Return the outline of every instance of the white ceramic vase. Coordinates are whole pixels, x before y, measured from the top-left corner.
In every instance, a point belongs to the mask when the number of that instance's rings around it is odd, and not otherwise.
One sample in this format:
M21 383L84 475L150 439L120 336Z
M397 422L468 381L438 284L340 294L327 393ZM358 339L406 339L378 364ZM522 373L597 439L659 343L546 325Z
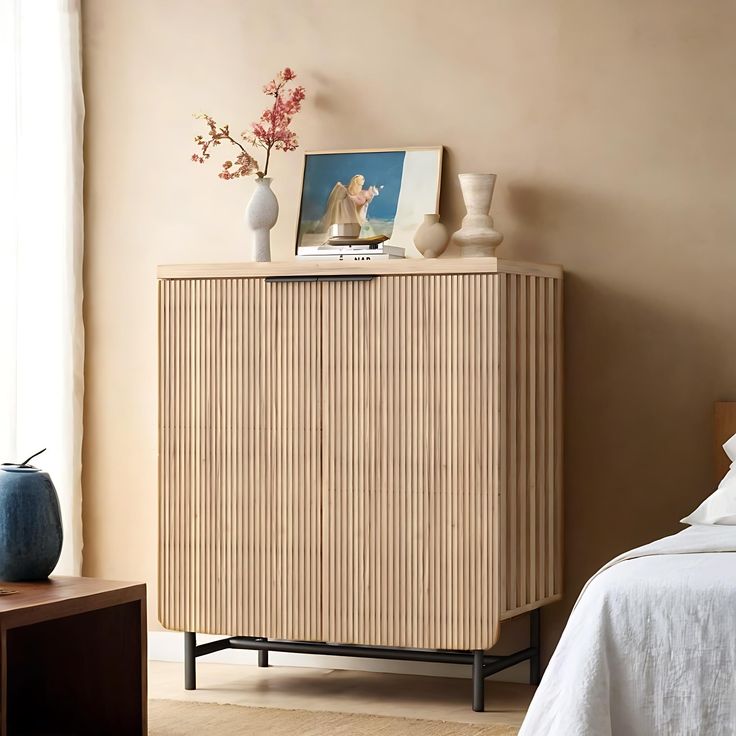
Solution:
M423 222L417 230L414 236L414 243L418 251L426 258L435 258L440 256L446 249L449 239L449 235L446 226L440 222L438 214L425 214Z
M271 178L267 177L255 179L256 187L246 209L246 223L253 232L254 260L258 262L267 262L271 260L270 245L270 231L277 222L279 210L277 198L271 189Z
M453 235L452 240L458 247L460 257L477 257L494 256L496 249L503 239L503 235L494 229L494 223L490 213L491 203L496 180L496 174L459 174L458 176L467 213L462 222L461 228Z

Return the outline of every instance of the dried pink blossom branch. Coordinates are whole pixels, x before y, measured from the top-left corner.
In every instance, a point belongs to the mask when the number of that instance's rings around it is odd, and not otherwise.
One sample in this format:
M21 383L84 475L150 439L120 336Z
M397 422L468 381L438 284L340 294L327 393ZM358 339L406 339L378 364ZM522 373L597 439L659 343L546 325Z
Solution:
M305 89L301 86L296 86L290 90L286 89L289 82L295 79L296 74L288 67L283 70L262 89L264 93L274 98L273 104L263 112L258 122L252 123L250 131L241 132L241 138L252 146L263 148L266 152L264 169L260 172L257 160L247 152L242 144L231 136L229 125L219 126L211 116L204 114L194 116L207 122L208 136L198 135L193 139L201 151L192 155L192 161L202 163L211 157L210 148L226 141L237 147L240 151L234 162L230 160L223 162L219 177L228 180L250 175L254 173L261 178L267 176L272 150L292 151L298 147L298 140L296 135L290 128L293 115L300 111L301 105L305 98Z

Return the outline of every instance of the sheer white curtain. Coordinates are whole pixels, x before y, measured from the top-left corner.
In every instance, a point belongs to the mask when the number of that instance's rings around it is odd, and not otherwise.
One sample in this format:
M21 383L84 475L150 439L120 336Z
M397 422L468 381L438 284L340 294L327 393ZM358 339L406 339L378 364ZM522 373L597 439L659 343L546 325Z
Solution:
M0 461L19 461L45 446L49 450L38 459L38 465L50 473L60 496L65 539L57 574L79 574L81 566L81 459L83 392L82 263L83 234L82 203L83 186L82 145L84 111L81 80L80 0L0 0Z

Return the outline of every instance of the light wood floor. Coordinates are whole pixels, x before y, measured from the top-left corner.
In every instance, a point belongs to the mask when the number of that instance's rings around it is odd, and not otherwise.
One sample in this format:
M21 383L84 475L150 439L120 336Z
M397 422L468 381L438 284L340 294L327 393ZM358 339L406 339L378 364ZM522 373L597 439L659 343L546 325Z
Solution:
M486 713L474 713L471 709L471 681L462 679L278 666L260 669L255 666L197 663L198 688L195 692L183 689L183 667L181 663L149 662L149 696L153 699L166 699L234 704L248 706L379 715L468 723L520 725L534 690L531 686L498 682L486 682Z

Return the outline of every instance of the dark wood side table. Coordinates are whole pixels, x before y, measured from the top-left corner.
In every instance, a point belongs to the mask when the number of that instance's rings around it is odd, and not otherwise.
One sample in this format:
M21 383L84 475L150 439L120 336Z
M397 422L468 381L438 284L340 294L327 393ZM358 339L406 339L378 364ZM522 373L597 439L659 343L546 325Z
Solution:
M146 585L106 581L89 578L53 577L47 581L30 583L0 583L0 590L17 591L9 595L0 595L0 736L72 735L77 736L142 736L147 733Z

